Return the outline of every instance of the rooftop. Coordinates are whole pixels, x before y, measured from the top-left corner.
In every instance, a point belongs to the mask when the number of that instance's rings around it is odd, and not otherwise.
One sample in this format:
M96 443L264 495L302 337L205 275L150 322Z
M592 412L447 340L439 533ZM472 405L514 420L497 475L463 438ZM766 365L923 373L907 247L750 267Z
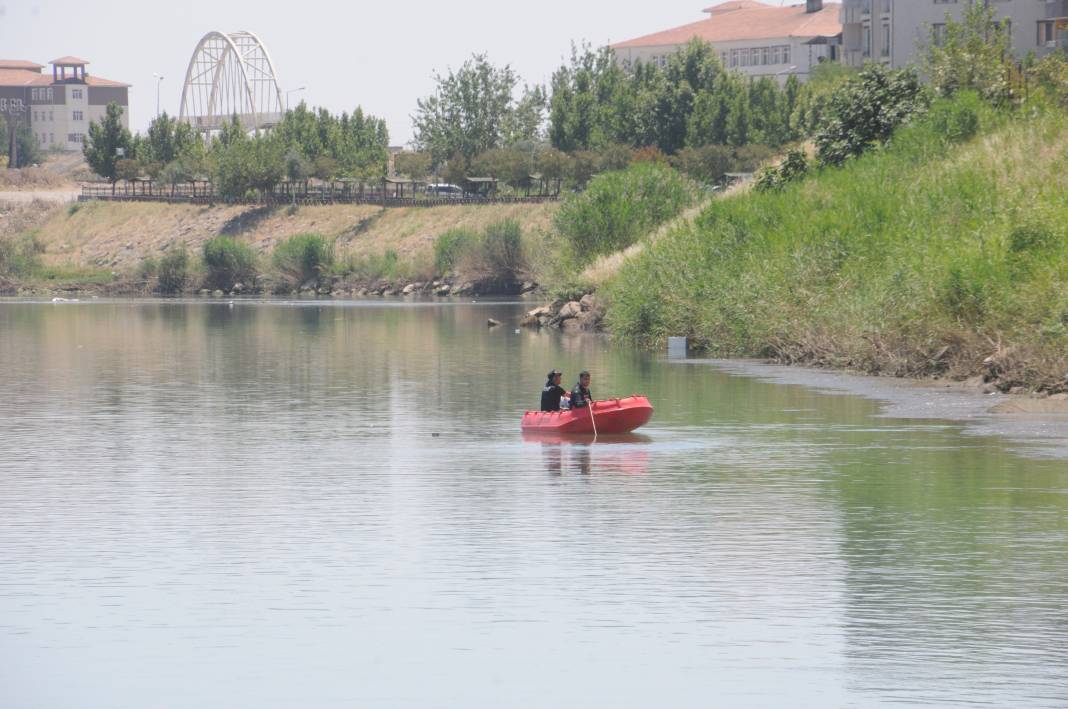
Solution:
M0 59L0 70L8 69L9 70L19 70L39 73L45 66L30 61L22 60L12 60Z
M50 64L60 66L83 66L89 64L88 61L77 57L68 55L51 61Z
M85 76L84 80L69 78L65 80L54 80L51 74L36 73L30 70L5 68L0 65L0 87L44 87L68 84L85 85L92 87L123 87L130 88L129 84L89 75Z
M703 10L710 15L707 19L611 45L613 49L658 46L681 45L696 37L711 43L744 40L758 40L780 38L807 38L838 35L842 30L839 17L840 3L826 3L820 11L807 13L805 4L782 7L768 5L757 0L732 0Z

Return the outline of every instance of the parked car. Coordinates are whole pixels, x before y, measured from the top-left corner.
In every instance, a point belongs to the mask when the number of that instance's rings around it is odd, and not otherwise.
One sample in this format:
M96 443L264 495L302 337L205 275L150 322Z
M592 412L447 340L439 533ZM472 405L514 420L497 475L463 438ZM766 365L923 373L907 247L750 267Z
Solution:
M461 187L453 184L444 183L428 184L426 190L426 196L434 198L458 199L463 197L464 193Z

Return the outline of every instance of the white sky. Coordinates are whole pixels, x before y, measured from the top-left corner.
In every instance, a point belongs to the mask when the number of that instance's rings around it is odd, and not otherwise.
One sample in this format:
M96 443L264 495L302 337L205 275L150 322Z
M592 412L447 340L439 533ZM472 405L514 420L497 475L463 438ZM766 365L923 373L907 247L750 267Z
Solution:
M303 86L307 90L289 95L293 106L300 100L338 112L358 106L387 120L392 145L409 142L416 100L433 91L432 73L461 65L473 52L486 52L495 65L511 64L527 82L546 83L569 51L571 41L588 40L597 45L626 39L704 18L702 8L722 0L660 0L656 2L609 2L589 0L544 0L521 3L486 0L440 0L436 2L348 2L275 0L0 0L0 59L28 59L43 64L62 55L75 55L90 61L89 73L131 84L131 128L143 130L156 113L156 72L166 77L160 85L160 109L177 115L184 72L197 41L208 31L251 30L262 39L273 57L282 91Z

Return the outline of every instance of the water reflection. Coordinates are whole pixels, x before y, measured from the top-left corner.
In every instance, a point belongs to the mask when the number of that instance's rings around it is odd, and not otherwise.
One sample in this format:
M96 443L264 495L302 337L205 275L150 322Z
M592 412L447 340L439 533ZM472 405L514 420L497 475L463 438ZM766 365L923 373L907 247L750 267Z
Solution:
M707 706L710 695L729 706L800 706L926 705L1065 706L1068 661L1068 479L1063 462L1019 459L994 440L962 435L952 423L878 419L873 402L730 376L704 367L673 366L598 338L567 338L513 329L522 305L148 302L0 306L0 651L0 685L12 706L288 705L293 706ZM519 434L520 412L537 405L543 372L593 370L599 396L647 394L657 406L656 418L640 433L624 438L557 439ZM487 316L506 324L488 331Z

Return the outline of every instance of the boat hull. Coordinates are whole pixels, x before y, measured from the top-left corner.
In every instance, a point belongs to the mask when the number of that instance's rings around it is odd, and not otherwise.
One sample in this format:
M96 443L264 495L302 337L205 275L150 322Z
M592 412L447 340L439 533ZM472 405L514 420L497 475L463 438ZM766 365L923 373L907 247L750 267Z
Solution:
M592 434L596 431L597 435L611 435L631 432L648 422L653 414L653 408L645 396L632 396L624 398L601 400L592 403L592 420L589 407L557 412L528 411L522 416L521 429L525 432L550 432L560 434Z

